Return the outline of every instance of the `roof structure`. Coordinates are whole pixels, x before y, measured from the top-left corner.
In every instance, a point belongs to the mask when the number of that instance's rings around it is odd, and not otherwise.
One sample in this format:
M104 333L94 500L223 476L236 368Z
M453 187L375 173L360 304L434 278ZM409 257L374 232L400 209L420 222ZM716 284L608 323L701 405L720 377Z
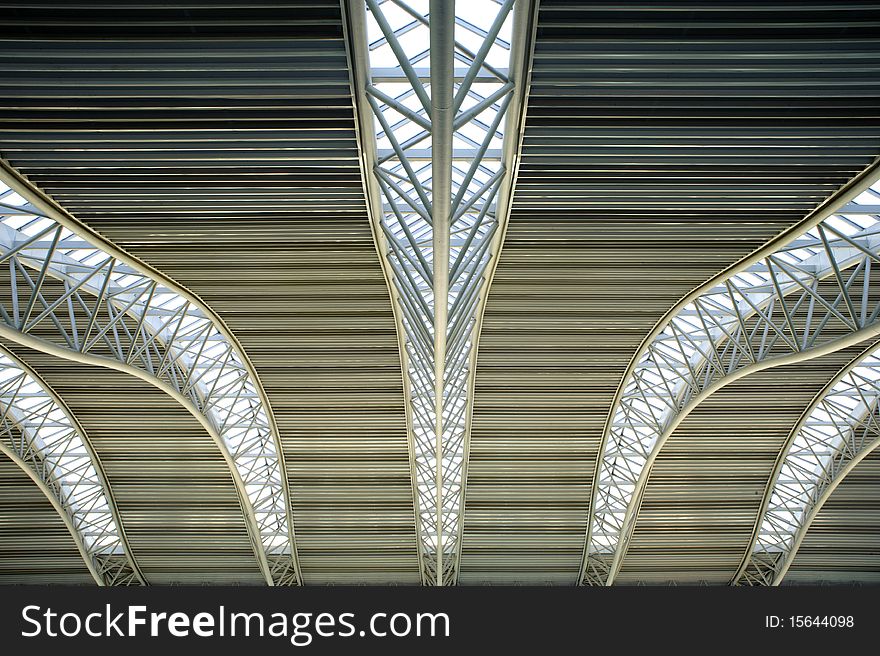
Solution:
M0 63L0 583L321 585L347 583L592 585L674 583L773 585L809 582L874 582L880 579L880 364L880 6L867 2L601 2L549 0L307 0L263 4L195 0L176 6L149 0L123 6L109 2L20 2L5 8Z

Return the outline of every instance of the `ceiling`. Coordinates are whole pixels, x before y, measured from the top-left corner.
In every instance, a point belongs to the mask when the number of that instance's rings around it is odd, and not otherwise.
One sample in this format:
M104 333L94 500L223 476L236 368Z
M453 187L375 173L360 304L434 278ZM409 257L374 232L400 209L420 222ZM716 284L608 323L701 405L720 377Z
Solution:
M578 584L603 429L631 360L650 332L684 296L804 219L880 157L880 7L869 3L605 3L540 0L508 221L485 307L476 363L458 584ZM0 40L0 156L79 222L199 297L236 338L268 396L283 451L302 584L418 584L421 580L403 371L392 297L372 229L361 159L363 137L345 17L338 1L259 4L195 1L177 9L155 1L121 9L109 3L21 3L4 10L7 28ZM84 428L103 466L130 543L147 583L262 583L229 470L211 437L177 401L132 375L57 358L4 340L65 402ZM672 434L654 464L617 583L729 583L747 550L773 466L793 426L836 373L872 342L867 338L853 347L741 378L703 401ZM880 576L880 459L871 455L851 472L816 517L784 582L877 581ZM12 461L0 455L0 582L92 582L69 534L48 501Z

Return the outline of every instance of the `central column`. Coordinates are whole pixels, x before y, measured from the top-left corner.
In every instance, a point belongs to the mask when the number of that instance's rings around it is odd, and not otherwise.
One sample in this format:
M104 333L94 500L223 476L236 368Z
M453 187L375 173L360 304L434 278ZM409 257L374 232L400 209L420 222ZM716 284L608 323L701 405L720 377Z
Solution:
M432 148L432 224L434 324L434 391L436 490L436 586L444 585L443 564L443 442L444 389L445 377L447 322L449 295L449 268L452 178L454 67L454 42L455 8L454 0L431 0L429 9L430 45L430 85Z

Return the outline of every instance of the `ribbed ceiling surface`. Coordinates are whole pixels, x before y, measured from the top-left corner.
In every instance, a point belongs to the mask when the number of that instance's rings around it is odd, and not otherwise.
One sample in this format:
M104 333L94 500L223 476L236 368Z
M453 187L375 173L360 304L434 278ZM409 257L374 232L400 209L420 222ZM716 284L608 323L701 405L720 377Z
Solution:
M43 493L26 473L4 454L0 454L0 580L6 583L41 584L78 584L93 585L94 581L66 526L58 513Z
M171 224L229 221L228 232L234 235L234 222L249 219L289 221L314 213L321 215L363 211L347 66L338 2L327 0L259 5L195 1L177 9L164 2L142 2L129 9L109 3L64 3L49 11L44 3L21 3L3 12L7 28L0 43L2 98L0 137L4 155L80 219L154 220Z
M305 583L382 582L417 583L419 578L400 364L391 307L366 215L339 2L329 1L261 4L193 2L179 8L151 1L127 8L68 3L57 11L18 8L6 15L16 25L0 43L0 152L78 218L198 294L225 320L258 370L278 421L289 476L300 562Z
M461 567L463 582L494 581L577 582L590 488L603 425L627 363L653 325L684 294L798 220L880 154L880 15L873 5L799 2L740 5L729 3L613 3L541 1L521 164L509 227L488 303L480 347Z

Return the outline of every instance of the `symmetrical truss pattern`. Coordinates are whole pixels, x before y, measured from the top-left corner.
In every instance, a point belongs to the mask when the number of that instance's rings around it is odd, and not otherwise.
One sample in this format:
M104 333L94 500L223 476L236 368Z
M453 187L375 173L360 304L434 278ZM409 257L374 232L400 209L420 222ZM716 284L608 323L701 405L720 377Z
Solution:
M850 363L817 397L796 425L782 450L767 489L749 550L732 582L754 585L776 585L781 582L814 518L830 495L852 468L880 444L880 348L872 347L869 351Z
M269 584L296 584L298 578L287 487L278 438L257 381L234 346L207 311L164 282L130 264L86 234L66 228L50 202L5 168L0 186L0 333L10 339L67 357L128 371L160 387L183 403L214 438L230 466L262 572Z
M581 576L583 584L611 585L619 570L631 536L652 463L666 439L693 408L715 390L754 370L810 358L854 344L880 332L880 282L876 271L880 255L880 217L877 213L880 185L865 189L878 176L874 169L823 206L803 226L803 233L779 240L689 297L655 330L634 359L620 387L606 426L596 473Z
M373 222L386 274L391 282L402 347L408 402L407 412L423 582L439 585L455 582L460 539L462 491L465 474L475 336L488 285L487 281L503 225L497 208L511 177L511 164L503 157L504 127L518 86L511 70L513 10L521 11L527 2L476 0L466 2L382 0L354 0L351 5L355 57L367 60L360 90L362 129L375 138L363 134L368 191L373 188Z
M5 349L0 348L0 450L18 464L40 487L60 513L98 585L144 585L144 580L127 544L109 488L98 461L83 430L60 400L30 368Z

